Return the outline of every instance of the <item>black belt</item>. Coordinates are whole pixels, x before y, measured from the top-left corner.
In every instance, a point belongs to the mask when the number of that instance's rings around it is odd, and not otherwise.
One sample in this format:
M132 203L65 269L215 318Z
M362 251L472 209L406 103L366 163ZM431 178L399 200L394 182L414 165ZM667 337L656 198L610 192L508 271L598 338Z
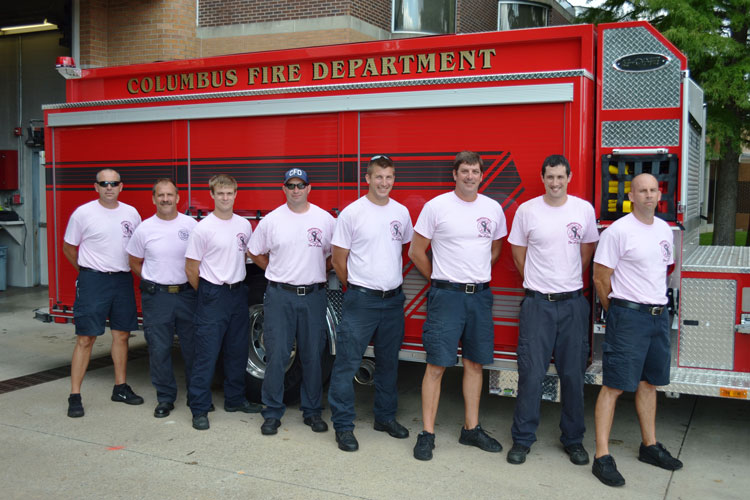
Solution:
M359 292L371 295L378 296L382 298L389 298L399 294L402 290L402 287L400 286L394 289L386 291L377 290L368 288L353 284L349 284L347 289L355 290Z
M650 315L657 316L661 315L664 310L666 306L664 305L657 305L643 304L622 299L617 298L613 298L609 301L613 304L622 307L631 309L650 314Z
M465 284L461 283L457 283L441 280L432 280L431 285L436 288L454 290L460 291L469 294L473 294L476 292L482 291L490 286L489 282L483 283L471 283Z
M129 273L129 271L102 271L82 266L79 266L79 271L85 271L102 274L106 274L110 275L114 274Z
M203 278L199 278L210 285L220 287L225 287L231 290L239 288L239 287L245 282L241 281L234 283L230 283L232 284L227 283L219 285L213 283Z
M321 289L325 287L325 283L317 283L309 285L295 285L284 283L275 282L269 280L269 285L273 287L277 287L288 291L295 292L297 296L304 296L314 291Z
M525 296L530 297L537 298L549 301L551 302L562 301L574 298L581 296L583 292L582 289L570 292L552 293L542 293L529 289L525 289Z
M145 283L147 286L150 285L155 289L168 293L173 294L179 293L192 287L188 282L180 284L170 285L165 285L149 281L142 278L141 283Z

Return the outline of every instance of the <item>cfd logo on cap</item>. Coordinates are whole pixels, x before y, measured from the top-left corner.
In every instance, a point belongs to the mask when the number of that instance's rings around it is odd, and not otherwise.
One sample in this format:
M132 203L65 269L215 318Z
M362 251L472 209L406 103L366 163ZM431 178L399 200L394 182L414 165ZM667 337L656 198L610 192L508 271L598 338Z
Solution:
M292 168L285 173L284 180L285 182L293 178L298 178L307 183L309 182L307 174L305 170L298 168Z

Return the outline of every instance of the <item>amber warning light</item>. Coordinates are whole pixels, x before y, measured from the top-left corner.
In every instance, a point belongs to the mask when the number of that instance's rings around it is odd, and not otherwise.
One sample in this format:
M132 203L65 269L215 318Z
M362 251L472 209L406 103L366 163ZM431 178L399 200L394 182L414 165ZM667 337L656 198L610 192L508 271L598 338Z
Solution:
M81 77L81 70L75 66L74 58L70 57L63 56L57 58L55 66L58 72L66 79L75 79Z

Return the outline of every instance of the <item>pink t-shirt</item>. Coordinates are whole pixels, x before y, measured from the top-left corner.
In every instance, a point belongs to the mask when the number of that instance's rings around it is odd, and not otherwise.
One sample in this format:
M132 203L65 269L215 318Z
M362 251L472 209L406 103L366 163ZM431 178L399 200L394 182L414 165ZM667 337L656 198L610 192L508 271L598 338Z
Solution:
M666 290L667 267L674 262L673 255L673 234L668 224L659 218L655 218L653 224L649 225L642 223L631 213L616 221L603 232L593 261L614 270L611 278L612 292L608 296L645 304L663 305L667 303Z
M507 235L506 220L500 204L489 197L479 194L476 200L469 202L463 201L452 191L435 197L425 204L414 228L415 232L431 240L433 258L431 279L445 280L457 283L476 283L489 282L491 278L491 243Z
M135 257L144 259L141 275L145 279L160 284L169 285L182 284L188 281L185 271L185 255L190 234L197 223L193 218L178 212L176 219L164 220L154 215L138 226L127 246L127 252Z
M130 271L126 247L136 228L141 223L141 218L135 208L119 201L117 208L112 209L106 208L100 204L98 200L94 200L78 207L71 216L64 237L64 241L69 244L78 247L78 265L104 272L125 272Z
M212 213L196 224L189 238L185 257L200 261L199 270L200 277L216 285L231 284L244 280L246 273L245 267L247 244L251 236L252 231L250 222L234 213L229 220L220 219Z
M363 196L345 208L337 219L332 244L338 247L350 250L347 262L347 278L349 283L377 290L385 291L394 289L402 284L402 253L403 245L412 241L413 229L409 213L405 206L392 199L384 206L374 204L367 197Z
M579 198L569 195L565 204L559 207L553 207L544 202L543 195L522 204L516 212L508 242L514 245L527 248L524 270L524 287L543 293L560 293L578 290L583 287L580 244L596 242L599 238L594 210L591 204Z
M292 211L284 204L271 212L260 221L250 240L249 251L254 255L269 254L269 263L264 274L267 280L301 286L327 281L326 259L331 253L331 240L335 225L335 219L327 212L312 203L304 214L298 214Z

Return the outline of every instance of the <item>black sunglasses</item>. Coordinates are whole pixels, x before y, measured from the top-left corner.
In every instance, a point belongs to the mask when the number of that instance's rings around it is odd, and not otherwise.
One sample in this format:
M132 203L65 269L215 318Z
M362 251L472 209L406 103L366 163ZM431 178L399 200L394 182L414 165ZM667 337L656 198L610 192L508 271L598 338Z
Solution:
M293 191L295 187L296 188L300 190L301 190L305 189L308 185L308 183L302 182L296 183L288 182L284 184L286 188Z
M109 187L107 186L115 187L119 186L121 183L121 181L98 181L95 183L102 187Z

